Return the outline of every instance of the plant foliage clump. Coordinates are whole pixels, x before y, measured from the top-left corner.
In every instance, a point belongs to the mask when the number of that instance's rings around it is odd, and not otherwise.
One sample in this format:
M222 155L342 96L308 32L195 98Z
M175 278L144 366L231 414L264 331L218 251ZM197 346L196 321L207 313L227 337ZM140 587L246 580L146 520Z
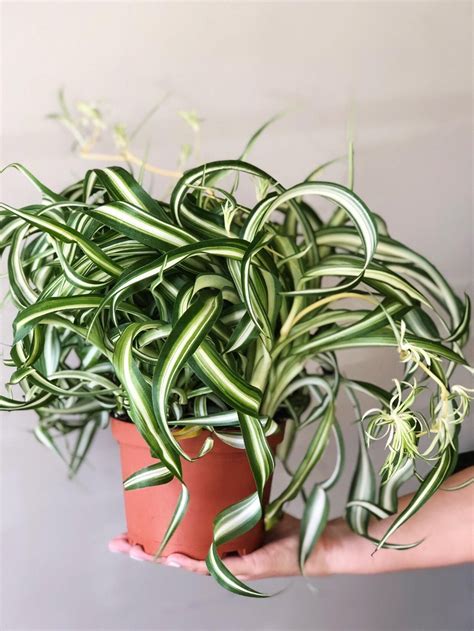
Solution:
M173 533L185 511L188 497L181 461L188 458L184 436L210 430L200 457L204 457L217 439L245 449L256 483L255 493L216 516L213 542L207 560L210 572L225 587L244 596L264 596L230 574L217 553L217 546L248 530L264 516L267 529L276 524L286 503L302 493L306 500L301 532L300 561L302 569L328 518L328 492L338 479L344 462L343 440L335 411L336 398L346 390L358 414L359 455L345 515L352 529L379 547L408 548L412 543L394 543L390 536L427 501L449 475L456 463L458 434L469 405L469 390L450 383L455 364L465 364L461 349L468 335L469 299L461 300L430 261L389 236L385 225L348 186L309 179L287 189L263 170L241 159L211 162L184 172L174 187L169 202L155 200L123 167L88 170L83 180L56 194L19 164L12 164L41 192L41 201L22 208L0 204L0 252L6 256L11 295L18 310L9 364L13 367L10 396L0 397L2 410L35 409L39 417L35 436L67 461L72 474L78 469L98 428L105 427L112 412L132 419L158 461L147 484L162 484L175 477L182 482L182 494L163 546ZM338 350L389 346L404 365L404 374L391 391L340 374ZM414 497L380 540L371 539L368 529L370 515L381 517L397 512L397 491L423 461L431 465ZM278 419L287 419L278 455L291 475L287 487L266 506L262 493L276 462L266 439L281 428ZM339 452L331 475L308 490L304 486L331 439ZM300 428L315 428L301 461L291 472L287 461ZM381 439L388 453L378 479L369 458L370 445ZM426 419L415 409L421 390L431 393L431 416ZM313 204L324 198L335 209L325 222ZM255 183L256 202L244 202L243 183ZM373 397L376 407L362 414L359 396ZM137 488L138 476L124 482L127 489Z

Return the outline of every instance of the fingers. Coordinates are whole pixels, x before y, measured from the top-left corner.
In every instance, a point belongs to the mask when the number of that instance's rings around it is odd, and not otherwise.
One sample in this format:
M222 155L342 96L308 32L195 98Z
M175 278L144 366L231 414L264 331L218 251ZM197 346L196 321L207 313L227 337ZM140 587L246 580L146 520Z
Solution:
M298 575L298 567L296 557L297 540L291 536L279 541L274 541L251 553L243 556L231 555L224 558L224 562L228 569L240 580L253 580L271 577ZM155 560L153 556L146 553L140 546L129 544L126 533L113 538L108 544L109 550L114 553L127 554L132 560L154 562L173 568L180 568L201 575L209 575L205 561L196 560L179 553L175 553Z
M203 575L209 575L205 561L198 561L182 554L173 554L168 557L157 558L145 552L141 546L130 544L127 538L127 533L123 533L109 541L108 546L109 551L116 554L123 554L127 555L132 559L138 561L146 561L150 562L154 561L162 565L173 568L180 568Z
M150 562L154 560L153 556L146 553L141 546L135 545L130 547L129 553L129 557L134 560L141 561L146 561Z
M163 558L161 562L165 565L169 567L180 568L196 573L203 575L209 575L205 561L199 561L186 556L182 554L175 553L165 558Z
M297 566L293 556L278 554L278 550L274 550L274 554L265 547L250 554L241 556L237 555L227 556L223 560L228 569L240 580L252 580L269 577L291 575L297 573ZM170 567L179 568L202 575L208 575L209 573L205 562L196 560L181 554L174 553L168 557L161 560L161 563Z
M153 561L154 557L146 553L140 545L132 545L128 542L126 533L125 533L112 539L108 544L108 548L110 552L119 554L127 554L131 559L139 561Z
M202 575L209 575L206 562L193 559L182 554L175 553L167 557L162 559L161 563L169 567L180 568L184 570ZM241 579L250 576L256 577L258 570L255 563L254 554L241 557L239 556L231 556L224 558L224 562L228 569Z
M255 557L255 553L244 555L232 555L224 558L224 562L229 571L240 580L250 580L259 578L261 568L258 567L258 561Z
M253 580L271 577L281 576L287 574L286 564L279 554L269 554L266 547L257 550L249 554L241 556L230 556L224 559L224 562L227 567L235 576L241 580Z
M128 554L131 546L126 537L126 533L118 536L109 541L108 546L109 551L113 553L123 553Z

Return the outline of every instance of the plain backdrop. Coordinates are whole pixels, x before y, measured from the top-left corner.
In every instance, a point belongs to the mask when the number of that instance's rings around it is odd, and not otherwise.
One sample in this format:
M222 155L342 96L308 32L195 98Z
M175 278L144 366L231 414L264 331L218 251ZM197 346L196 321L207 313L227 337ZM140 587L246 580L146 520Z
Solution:
M1 164L20 160L54 190L75 180L88 166L71 152L71 138L45 115L57 110L57 90L64 87L72 105L79 99L101 102L110 121L119 121L131 127L166 93L169 97L138 139L138 151L147 150L150 162L174 169L181 144L189 141L190 131L177 112L195 109L203 119L199 160L236 157L253 131L274 113L289 110L257 143L250 159L288 185L298 182L319 163L346 153L348 125L352 127L356 149L356 191L389 222L391 234L428 256L442 270L458 292L472 291L472 109L471 5L467 2L143 2L3 2L1 6ZM252 629L370 631L471 629L471 569L463 567L382 576L266 581L263 590L285 589L278 597L264 601L242 600L221 589L210 579L110 555L106 546L108 538L124 529L117 449L108 430L102 433L77 479L69 481L61 463L35 441L29 430L35 425L33 412L1 417L1 629L9 630ZM388 386L394 370L392 354L365 351L343 357L344 370ZM1 175L1 199L17 205L36 201L36 194L18 174ZM350 408L341 404L340 415L348 442L348 471L355 463L355 432ZM332 514L340 514L351 476L347 472L333 493ZM1 344L10 343L13 309L8 303L2 312ZM156 194L166 192L170 182L146 180ZM341 166L327 175L346 179L345 169ZM464 430L463 446L472 447L472 433ZM331 469L330 459L321 463L318 476ZM276 488L284 483L283 473L276 472Z

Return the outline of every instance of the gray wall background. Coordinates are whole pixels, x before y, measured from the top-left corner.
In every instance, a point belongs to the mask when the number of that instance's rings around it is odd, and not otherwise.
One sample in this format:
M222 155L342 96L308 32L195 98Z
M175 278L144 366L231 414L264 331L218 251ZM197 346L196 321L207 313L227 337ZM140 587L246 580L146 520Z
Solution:
M472 264L471 5L467 2L235 2L3 2L1 6L1 164L21 160L53 189L73 181L88 165L69 153L69 138L43 115L56 109L55 93L62 84L72 99L98 99L110 105L110 118L132 124L168 90L173 93L143 136L151 141L150 161L173 169L179 145L190 136L175 112L195 108L204 118L201 160L237 156L250 134L273 113L289 107L295 110L276 124L257 145L251 159L289 185L303 178L315 165L345 152L347 120L354 120L356 147L356 189L370 207L388 220L392 234L429 256L444 271L457 290L472 292ZM471 629L472 573L467 567L381 576L265 582L262 589L288 588L277 598L264 601L241 600L217 587L210 579L113 556L107 552L107 539L123 530L119 465L116 447L108 431L101 434L78 479L69 482L61 465L29 435L35 415L23 413L1 418L1 629L9 630L252 629L370 631ZM394 367L384 353L361 353L344 357L345 369L388 385ZM8 173L1 176L1 199L20 205L37 198L19 175ZM348 469L353 464L355 435L350 412L343 404L340 411L349 444ZM333 512L339 515L350 477L346 475L334 493ZM2 310L1 343L9 344L12 307ZM472 433L464 431L464 444L473 446ZM168 186L155 179L154 192L162 191ZM321 463L321 475L331 467L330 460ZM285 483L280 472L274 485Z

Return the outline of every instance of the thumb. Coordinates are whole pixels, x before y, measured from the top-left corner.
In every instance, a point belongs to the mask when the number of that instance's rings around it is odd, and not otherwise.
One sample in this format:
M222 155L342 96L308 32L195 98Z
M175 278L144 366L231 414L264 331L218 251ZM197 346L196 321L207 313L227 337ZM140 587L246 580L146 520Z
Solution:
M264 563L266 559L265 555L257 554L261 551L257 551L244 556L234 555L230 555L224 558L223 560L228 569L239 578L257 578L260 573L264 573L268 569ZM199 561L179 553L174 553L167 557L160 560L162 564L169 567L179 567L185 570L200 574L209 574L205 561Z
M297 559L296 548L286 542L279 541L272 543L266 545L249 554L241 556L229 556L223 560L228 569L238 578L242 580L250 580L277 577L290 576L299 574Z
M285 567L281 567L281 559L278 558L278 554L274 555L268 553L265 546L247 555L239 556L238 554L225 556L223 560L226 566L237 578L244 579L256 579L271 576L281 576L285 574ZM178 553L174 553L167 557L160 560L164 566L175 567L179 567L185 570L200 574L209 574L205 561L199 561Z

